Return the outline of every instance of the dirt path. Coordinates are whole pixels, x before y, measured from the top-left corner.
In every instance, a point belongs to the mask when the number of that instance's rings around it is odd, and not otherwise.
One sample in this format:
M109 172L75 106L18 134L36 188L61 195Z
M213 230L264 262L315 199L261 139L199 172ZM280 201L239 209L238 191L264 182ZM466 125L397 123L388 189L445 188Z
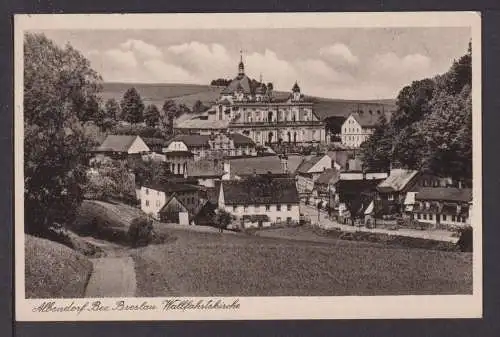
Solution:
M134 263L131 257L105 257L91 260L94 266L94 269L86 289L85 297L134 297L136 292L136 276L134 267Z

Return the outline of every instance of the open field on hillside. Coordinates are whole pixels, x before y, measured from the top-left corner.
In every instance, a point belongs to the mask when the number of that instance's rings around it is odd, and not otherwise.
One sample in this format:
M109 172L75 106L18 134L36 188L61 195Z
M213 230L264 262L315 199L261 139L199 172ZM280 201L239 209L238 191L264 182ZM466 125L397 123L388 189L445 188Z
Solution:
M128 88L135 87L141 95L146 104L156 104L160 109L166 99L172 99L179 104L184 104L191 108L198 99L207 106L218 98L222 88L207 85L185 84L148 84L140 83L136 84L132 83L104 83L101 95L104 101L110 98L114 98L119 102ZM315 108L323 119L326 116L346 116L356 108L357 104L367 104L371 103L378 104L385 104L389 110L394 106L394 100L389 99L364 101L360 100L347 100L328 98L311 97L315 103ZM277 91L274 93L277 98L284 98L288 96L288 92Z
M138 250L133 254L138 278L138 296L307 296L435 294L470 294L472 290L472 258L471 254L430 251L415 249L386 249L374 244L343 241L331 242L326 244L249 236L194 232L169 229L169 233L177 238L174 242L163 245L154 245Z
M86 286L92 272L93 267L91 262L83 255L61 244L48 240L26 235L25 238L25 284L26 298L78 298L84 296Z

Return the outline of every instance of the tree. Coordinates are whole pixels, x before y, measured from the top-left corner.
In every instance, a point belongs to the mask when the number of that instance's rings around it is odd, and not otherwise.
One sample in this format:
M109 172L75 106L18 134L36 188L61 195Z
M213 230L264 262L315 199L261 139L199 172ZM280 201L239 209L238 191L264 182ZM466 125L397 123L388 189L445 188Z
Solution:
M234 216L230 213L221 208L219 208L215 213L214 222L219 229L219 232L222 233L224 229L226 229L231 223L234 219Z
M111 98L106 101L105 106L105 118L109 118L114 120L118 119L121 113L120 111L120 107L118 103L114 98Z
M200 100L197 100L193 106L192 111L194 113L199 114L197 113L202 113L208 109Z
M174 101L172 100L166 100L163 105L162 110L160 121L160 128L161 128L166 131L167 134L173 134L173 124L178 110L176 105Z
M126 91L121 102L121 106L122 116L123 120L127 121L131 123L139 123L144 121L143 113L144 111L144 104L140 95L134 87L132 87Z
M151 104L147 106L144 115L145 124L151 127L155 127L157 124L159 120L160 114L158 109L156 105L152 104Z
M89 102L98 101L97 95L102 86L102 79L90 66L90 62L69 44L62 48L41 34L26 33L24 37L24 176L25 199L24 203L26 232L38 235L47 235L49 228L56 223L63 224L73 221L77 208L83 197L83 186L86 180L86 154L90 146L84 134L80 119Z
M378 123L372 135L364 142L360 146L362 160L366 168L370 170L380 171L384 172L389 170L391 161L392 147L392 131L389 127L385 116L383 113L379 119Z

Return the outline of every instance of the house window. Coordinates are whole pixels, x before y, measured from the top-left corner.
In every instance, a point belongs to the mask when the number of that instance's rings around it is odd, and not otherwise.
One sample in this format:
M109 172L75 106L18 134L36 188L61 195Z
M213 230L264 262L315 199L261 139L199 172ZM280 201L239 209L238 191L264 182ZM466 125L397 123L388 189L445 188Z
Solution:
M426 220L427 220L427 214L423 214L423 219Z
M442 216L442 220L445 221L447 220L447 217L444 213Z
M452 214L451 218L454 223L455 221L455 216L453 215Z
M233 211L234 213L237 209L237 205L233 205Z
M268 211L270 210L270 205L265 205L265 210Z
M145 204L148 208L149 206L149 200L146 200Z
M291 211L292 209L292 205L288 204L287 207L287 211Z
M431 214L429 214L429 220L433 220L433 215Z
M247 211L248 207L248 205L244 205L243 208L245 212Z
M292 220L292 218L291 217L287 217L286 220L287 222L291 222Z
M145 188L145 194L148 195L149 193L149 192L148 188Z
M277 211L281 211L281 206L279 203L276 207Z
M421 219L421 215L419 212L417 215L417 219Z

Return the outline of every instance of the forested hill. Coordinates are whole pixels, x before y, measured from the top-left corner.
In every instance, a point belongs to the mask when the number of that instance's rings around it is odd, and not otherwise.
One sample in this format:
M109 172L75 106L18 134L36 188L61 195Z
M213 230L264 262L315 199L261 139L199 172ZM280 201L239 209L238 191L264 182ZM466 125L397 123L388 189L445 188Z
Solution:
M362 155L366 164L371 168L385 169L390 166L422 170L429 173L444 176L449 176L457 180L470 184L472 177L472 102L471 95L472 59L470 44L467 53L452 64L448 72L438 76L415 81L402 89L397 98L397 110L390 122L383 121L369 140L362 145Z
M103 101L113 98L119 102L127 90L132 87L136 88L146 105L153 104L161 108L165 100L170 99L179 105L183 104L190 108L198 101L208 106L219 97L222 87L205 85L189 84L158 84L136 83L123 83L107 82L103 84L103 90L101 94ZM383 105L385 109L393 110L395 106L395 100L391 99L375 100L348 100L317 97L311 97L315 103L315 109L321 118L332 116L346 116L359 104ZM275 91L274 95L278 97L285 97L290 94L287 92Z

